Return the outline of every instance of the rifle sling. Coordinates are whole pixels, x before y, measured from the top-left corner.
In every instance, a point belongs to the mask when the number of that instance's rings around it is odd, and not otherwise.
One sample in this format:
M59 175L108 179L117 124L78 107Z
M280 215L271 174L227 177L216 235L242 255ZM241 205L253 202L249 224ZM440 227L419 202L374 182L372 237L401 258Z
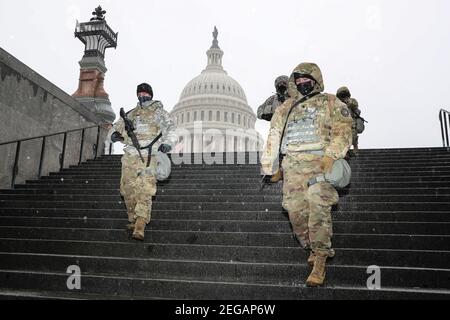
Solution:
M159 133L159 134L150 144L145 147L142 147L140 148L141 150L148 149L148 156L147 163L146 167L149 167L151 160L151 150L154 144L162 137L162 133Z

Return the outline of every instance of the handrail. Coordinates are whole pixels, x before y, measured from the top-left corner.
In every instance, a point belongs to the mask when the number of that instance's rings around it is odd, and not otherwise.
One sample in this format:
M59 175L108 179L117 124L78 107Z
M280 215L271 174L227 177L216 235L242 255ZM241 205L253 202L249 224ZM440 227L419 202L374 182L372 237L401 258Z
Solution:
M447 147L448 149L450 146L449 135L450 127L449 129L450 123L450 112L446 110L442 109L441 109L439 113L439 117L441 128L443 147Z
M47 138L53 136L60 135L66 133L70 133L93 128L101 126L107 124L101 124L99 125L91 126L83 128L75 129L67 131L64 131L47 135L37 136L29 138L16 140L7 142L4 142L0 143L0 146L14 143L27 141L36 139L45 138L43 137Z
M62 150L59 157L60 165L60 170L62 170L64 166L64 161L66 150L67 136L69 133L82 131L79 156L79 160L78 164L81 164L83 152L85 135L85 131L93 128L97 128L97 133L96 144L93 145L94 159L98 158L97 157L100 135L101 128L105 128L106 123L97 125L76 129L45 135L38 136L24 139L0 143L0 146L17 143L14 164L12 170L11 188L14 189L15 183L16 178L19 171L19 167L18 167L20 156L21 146L22 142L38 139L42 139L42 145L41 147L38 174L39 179L42 175L42 170L47 138L64 134ZM112 152L111 145L109 149L109 154L113 153Z

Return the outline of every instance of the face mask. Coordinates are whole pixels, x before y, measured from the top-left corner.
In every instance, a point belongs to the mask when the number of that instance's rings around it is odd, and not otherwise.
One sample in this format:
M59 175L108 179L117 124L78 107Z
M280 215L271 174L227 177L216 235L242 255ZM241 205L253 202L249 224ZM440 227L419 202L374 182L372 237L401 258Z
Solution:
M140 105L143 105L145 102L150 101L151 101L152 98L149 96L139 96L138 98Z
M287 88L286 86L282 85L281 85L277 87L277 92L281 94L284 94L286 92Z
M307 82L298 84L297 87L298 91L304 96L306 96L310 94L314 89L314 82L310 81Z

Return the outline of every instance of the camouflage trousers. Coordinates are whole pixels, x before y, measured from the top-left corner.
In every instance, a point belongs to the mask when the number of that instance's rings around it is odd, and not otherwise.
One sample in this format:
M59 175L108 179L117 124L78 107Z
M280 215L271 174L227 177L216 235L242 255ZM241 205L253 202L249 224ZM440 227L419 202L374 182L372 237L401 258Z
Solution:
M147 224L150 222L151 216L152 198L156 193L156 177L148 174L141 174L146 167L146 162L144 165L139 156L131 155L125 153L121 160L122 164L122 171L120 187L120 192L124 199L127 209L129 222L134 222L139 217L143 217ZM156 165L155 157L153 157L150 165L152 166ZM143 160L147 160L145 156Z
M332 226L331 207L338 202L339 198L338 193L332 185L326 182L320 182L315 184L308 188L308 181L312 178L323 173L321 166L321 156L307 154L293 156L288 154L284 159L282 163L284 176L283 193L283 206L288 212L290 221L294 232L301 245L306 249L310 249L315 253L322 253L332 257L336 254L332 248L331 240L333 233Z

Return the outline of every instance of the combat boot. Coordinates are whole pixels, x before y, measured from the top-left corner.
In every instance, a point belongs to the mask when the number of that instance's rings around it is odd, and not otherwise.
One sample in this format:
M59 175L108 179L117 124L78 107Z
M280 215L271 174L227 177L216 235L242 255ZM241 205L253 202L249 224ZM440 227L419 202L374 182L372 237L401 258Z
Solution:
M313 269L311 273L306 282L307 286L312 287L316 287L323 284L325 279L326 271L326 265L327 255L321 254L320 253L315 255L315 260Z
M134 230L135 226L134 212L127 211L128 219L128 220L130 223L126 226L128 230Z
M134 231L132 237L137 240L144 240L144 234L146 223L144 219L145 218L138 217L135 223Z
M308 266L309 264L312 268L313 267L315 262L316 258L315 254L311 251L309 256L307 260Z

